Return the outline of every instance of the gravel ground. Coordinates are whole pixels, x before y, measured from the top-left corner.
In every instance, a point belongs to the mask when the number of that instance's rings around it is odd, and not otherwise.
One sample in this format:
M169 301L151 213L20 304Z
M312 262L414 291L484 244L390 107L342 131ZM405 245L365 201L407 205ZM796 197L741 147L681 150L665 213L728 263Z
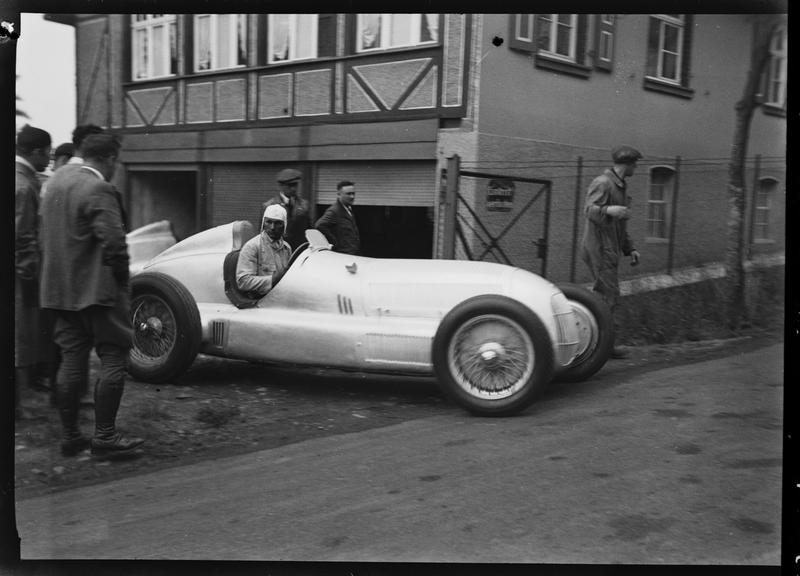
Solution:
M30 417L16 422L15 438L15 482L17 499L71 487L193 462L275 447L316 437L350 433L461 409L445 401L432 378L388 377L314 369L292 369L200 356L190 371L177 382L157 386L128 380L117 422L121 431L147 439L139 458L116 462L95 462L87 450L75 457L62 457L59 450L60 426L56 409L50 406L48 393L22 390L22 402ZM777 328L770 331L753 330L736 338L629 347L630 358L610 361L594 378L624 378L679 362L700 361L782 341L783 333ZM81 412L81 426L85 434L92 433L93 409L84 407ZM92 375L96 374L98 360L93 358Z

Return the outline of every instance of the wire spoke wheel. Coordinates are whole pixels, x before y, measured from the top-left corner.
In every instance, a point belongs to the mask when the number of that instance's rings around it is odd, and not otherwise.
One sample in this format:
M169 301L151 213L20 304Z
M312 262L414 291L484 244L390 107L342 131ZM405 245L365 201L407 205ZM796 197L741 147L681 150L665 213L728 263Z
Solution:
M533 372L535 363L534 345L528 333L515 321L507 317L495 314L475 316L457 328L451 340L448 352L449 368L456 383L470 395L486 400L505 398L515 394L526 385Z
M134 330L134 343L132 354L136 360L146 363L151 362L159 362L166 358L174 348L178 338L178 328L176 319L168 304L161 298L153 294L146 294L135 299L132 303L133 315L132 322Z

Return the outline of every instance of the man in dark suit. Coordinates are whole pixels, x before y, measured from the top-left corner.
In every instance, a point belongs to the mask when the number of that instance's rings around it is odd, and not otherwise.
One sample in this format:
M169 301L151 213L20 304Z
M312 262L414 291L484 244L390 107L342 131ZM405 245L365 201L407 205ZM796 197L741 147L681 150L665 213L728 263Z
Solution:
M133 455L143 439L125 437L115 429L115 421L123 391L133 333L130 318L129 258L126 241L126 222L121 196L109 180L113 177L121 143L115 135L106 133L88 136L82 144L84 164L73 170L62 169L54 173L48 185L49 193L42 199L41 210L42 268L40 286L42 307L56 311L54 336L62 357L57 379L57 401L62 424L61 453L67 456L76 455L90 444L92 454L97 460ZM93 347L101 361L101 374L95 385L95 433L90 443L81 433L78 423L78 412L81 388L88 374L89 355Z
M337 199L316 222L315 227L323 233L327 239L333 246L333 250L337 252L358 255L360 251L360 238L358 228L352 210L355 198L355 187L353 182L344 180L337 184Z
M17 136L15 164L15 410L18 418L27 416L20 404L20 387L36 387L38 380L37 370L43 362L39 329L41 321L38 298L38 285L40 269L40 256L38 215L40 184L37 174L42 172L50 162L51 136L46 131L27 125L22 128Z

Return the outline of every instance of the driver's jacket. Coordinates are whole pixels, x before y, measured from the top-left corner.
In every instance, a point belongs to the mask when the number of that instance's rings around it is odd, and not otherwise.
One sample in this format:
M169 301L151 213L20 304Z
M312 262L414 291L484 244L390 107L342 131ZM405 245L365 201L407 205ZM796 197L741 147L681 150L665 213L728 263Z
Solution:
M236 270L236 279L238 287L241 291L249 293L255 297L262 297L270 291L273 285L273 274L281 274L286 270L291 254L290 244L282 240L274 242L265 233L261 233L250 240L241 248Z

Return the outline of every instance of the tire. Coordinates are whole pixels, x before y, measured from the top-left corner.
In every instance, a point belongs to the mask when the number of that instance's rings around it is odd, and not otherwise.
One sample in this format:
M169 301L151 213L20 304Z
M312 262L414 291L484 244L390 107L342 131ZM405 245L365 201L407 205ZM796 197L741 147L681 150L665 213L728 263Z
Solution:
M156 272L145 272L132 277L131 314L134 332L129 371L133 378L144 382L159 383L174 379L183 374L192 364L200 348L202 336L201 320L194 298L182 284L168 275Z
M434 338L432 351L434 370L440 386L447 397L473 414L485 416L502 416L514 414L528 407L543 391L552 378L554 366L553 347L547 330L535 313L521 303L501 295L482 295L465 300L450 311L443 319Z
M572 306L576 316L580 341L577 355L571 364L557 373L555 379L562 382L578 382L586 380L602 368L610 356L614 343L614 326L612 314L607 305L594 293L580 286L570 284L558 285Z

